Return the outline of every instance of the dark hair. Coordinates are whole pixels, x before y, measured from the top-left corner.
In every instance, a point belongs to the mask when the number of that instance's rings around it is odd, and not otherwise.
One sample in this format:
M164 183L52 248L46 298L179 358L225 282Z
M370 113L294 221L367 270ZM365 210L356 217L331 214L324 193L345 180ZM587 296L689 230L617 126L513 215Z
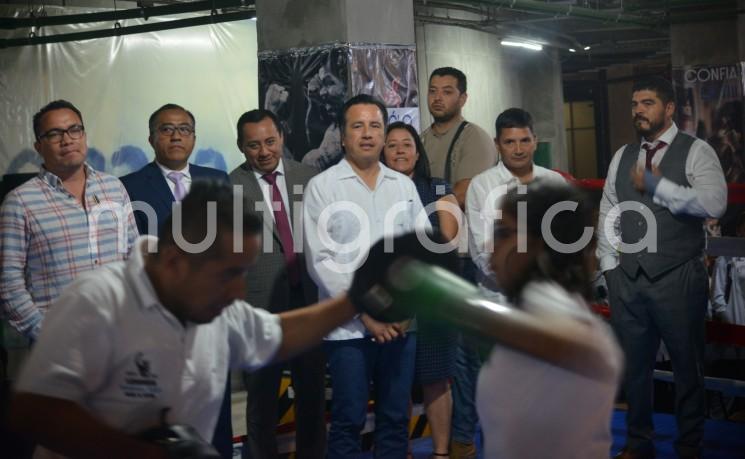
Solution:
M381 113L384 124L384 128L387 127L388 119L388 113L386 107L379 99L367 94L359 94L346 101L339 114L339 122L340 132L343 138L345 128L347 111L353 106L358 105L373 105L377 106Z
M430 84L432 79L435 76L443 77L444 76L451 76L457 79L457 87L461 95L467 91L467 79L465 74L461 71L453 67L441 67L432 71L429 80Z
M180 203L182 219L181 233L184 239L190 243L198 243L206 238L208 231L208 203L216 203L216 222L217 236L215 240L207 250L201 253L193 255L195 259L208 259L220 256L221 235L233 233L236 215L234 209L235 199L243 199L242 214L237 214L242 221L239 225L245 235L251 235L258 234L262 228L262 220L258 214L250 210L251 208L242 195L236 196L232 187L226 183L213 180L200 180L193 183L189 192ZM177 244L174 237L174 230L173 213L166 218L159 231L158 251L167 246Z
M644 90L654 91L664 105L674 101L674 90L670 81L664 78L657 76L651 76L635 81L632 88L632 93Z
M39 132L41 125L41 118L47 113L51 111L63 109L68 109L74 112L80 119L83 124L83 120L81 112L71 103L65 100L56 100L49 103L40 109L33 117L33 129L37 141L42 133Z
M555 204L566 201L576 203L577 207L573 212L563 211L555 215L550 226L551 233L555 239L564 244L576 243L583 235L586 227L593 228L593 207L589 198L579 189L571 185L546 182L537 178L527 186L527 191L523 192L517 187L509 191L504 197L501 203L502 212L518 218L518 203L524 203L526 216L525 225L528 236L544 242L543 248L546 259L536 260L530 272L525 273L518 291L522 289L531 279L543 279L555 281L570 292L579 293L587 299L592 299L591 280L594 244L591 243L575 252L565 253L558 251L546 244L542 234L542 223L544 215Z
M398 121L389 125L386 132L386 138L394 130L399 129L403 129L409 132L414 140L416 151L419 155L414 167L414 177L422 178L428 181L431 180L431 174L428 157L420 137L414 127L404 122ZM384 153L381 153L381 159L383 163L387 165L385 159Z
M502 129L515 128L526 128L530 129L531 133L534 133L532 117L529 112L519 108L509 108L501 113L497 118L495 122L496 135L499 139Z
M155 125L157 116L163 111L174 110L180 110L186 113L190 118L192 122L192 128L196 129L196 124L195 119L192 113L181 106L176 104L171 103L167 103L159 108L154 112L150 115L148 123L150 135L154 133L157 126Z
M245 112L241 115L237 123L237 143L240 150L243 139L243 131L242 129L245 124L252 123L258 123L268 118L272 121L278 133L282 136L283 132L278 118L272 111L264 109L256 109Z

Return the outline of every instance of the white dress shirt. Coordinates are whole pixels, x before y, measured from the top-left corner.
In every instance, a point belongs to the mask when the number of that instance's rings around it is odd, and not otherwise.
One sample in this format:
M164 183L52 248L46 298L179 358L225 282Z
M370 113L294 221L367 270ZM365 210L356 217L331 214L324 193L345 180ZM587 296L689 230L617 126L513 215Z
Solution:
M263 216L269 215L274 221L274 215L272 201L272 187L267 181L262 178L266 173L251 168L263 194L264 202L268 209L272 209L272 212L262 212ZM278 165L273 172L277 172L276 183L280 192L285 210L289 219L290 213L290 209L283 162L280 158ZM294 233L292 223L289 226Z
M490 265L490 258L493 251L493 240L494 226L501 199L509 190L519 185L520 181L505 166L501 161L496 165L475 176L471 181L467 190L466 201L466 215L468 223L469 246L469 253L478 270L476 279L482 286L491 290L498 290L498 286ZM558 172L533 164L533 180L539 179L553 183L566 183L565 179Z
M662 177L654 191L653 202L668 209L674 215L682 214L703 218L719 218L725 213L727 205L727 186L720 162L714 150L705 142L696 138L686 159L685 172L689 186L678 185L670 180ZM615 153L609 166L601 200L597 235L598 239L596 254L600 263L600 268L603 272L615 268L619 262L619 256L616 248L606 233L605 223L607 218L614 229L616 236L620 233L620 214L611 210L618 204L616 181L620 172L620 179L630 180L630 171L617 171L626 144ZM656 152L652 159L653 166L659 165L673 140L679 131L674 122L671 127L661 135L657 141L652 143L643 141L638 156L638 166L643 168L646 160L646 152L643 146L648 144L654 146L659 141L664 141L667 145Z
M712 294L712 307L713 311L724 316L727 322L739 325L745 325L745 258L741 257L719 256L716 260L714 267Z
M151 236L142 236L137 242L128 262L112 263L81 275L59 298L48 312L39 338L19 377L16 390L72 401L84 408L107 425L131 434L159 424L161 410L168 407L167 422L188 424L194 427L205 440L212 438L219 414L229 368L255 369L270 362L281 344L282 332L279 317L241 301L235 301L210 323L198 325L188 323L184 325L161 304L144 266L144 255L148 241L158 240ZM37 456L46 457L42 450Z
M410 178L392 170L381 163L375 186L373 190L357 175L345 158L339 163L311 179L304 195L303 220L306 260L309 273L319 288L319 299L329 298L345 292L351 284L355 270L365 262L369 248L381 238L397 236L417 229L424 230L431 228L430 224L414 184ZM366 330L360 319L356 318L328 334L326 340L341 340L363 338Z
M192 178L190 174L190 167L188 161L185 167L181 170L173 170L168 168L161 164L156 160L156 163L160 169L169 188L173 194L175 191L175 182L168 178L168 174L172 172L178 172L183 174L182 179L182 184L184 185L185 191L188 195L192 182Z

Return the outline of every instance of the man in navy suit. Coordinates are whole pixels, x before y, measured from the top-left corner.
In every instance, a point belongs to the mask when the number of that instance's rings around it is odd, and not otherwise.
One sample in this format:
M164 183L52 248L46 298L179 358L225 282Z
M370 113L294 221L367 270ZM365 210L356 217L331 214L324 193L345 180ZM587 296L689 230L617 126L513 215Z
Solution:
M149 142L154 149L155 160L142 168L121 178L132 202L140 201L148 204L155 212L155 221L149 221L145 213L141 211L134 212L139 233L156 235L159 226L171 212L173 203L179 202L188 191L193 181L207 179L229 182L225 171L190 164L188 161L195 144L195 120L193 114L181 106L169 103L156 110L149 118Z
M192 113L179 105L168 103L157 109L149 118L149 142L154 149L155 160L137 171L120 178L129 195L131 202L141 202L150 206L154 211L154 215L149 218L143 211L135 210L134 214L140 234L158 235L158 229L171 213L173 204L182 200L195 180L216 180L228 183L228 177L224 171L190 164L188 161L195 145L195 119ZM230 379L229 377L222 406L212 443L224 458L232 457L232 432L230 402Z

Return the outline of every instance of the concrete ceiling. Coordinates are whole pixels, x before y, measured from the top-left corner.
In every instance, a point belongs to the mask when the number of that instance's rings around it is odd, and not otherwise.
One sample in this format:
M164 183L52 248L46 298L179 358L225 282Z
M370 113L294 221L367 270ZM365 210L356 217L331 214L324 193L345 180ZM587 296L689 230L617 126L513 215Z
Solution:
M568 76L591 72L618 64L654 65L670 65L670 29L673 24L715 21L732 18L738 14L745 14L745 0L414 0L415 20L419 23L445 24L474 29L494 34L503 39L525 40L557 49L561 58L563 73ZM55 6L73 6L99 8L135 9L148 7L171 8L200 3L180 0L143 0L135 2L122 0L37 0L26 5L39 16L46 15L46 10ZM220 12L253 10L254 0L212 0L211 4L230 4L228 8L221 8ZM0 4L19 4L18 0L0 0ZM18 20L0 17L0 22Z
M520 39L556 48L560 53L564 75L595 71L618 64L657 65L670 63L670 27L674 24L714 21L733 18L737 14L745 14L745 2L733 0L513 0L415 0L415 19L422 23L447 23L489 32L503 38Z

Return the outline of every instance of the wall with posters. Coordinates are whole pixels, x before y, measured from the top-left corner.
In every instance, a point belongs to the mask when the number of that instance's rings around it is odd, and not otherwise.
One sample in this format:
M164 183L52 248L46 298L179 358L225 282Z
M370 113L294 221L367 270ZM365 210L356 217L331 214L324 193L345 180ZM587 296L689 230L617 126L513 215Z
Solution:
M673 67L673 80L676 97L676 122L680 129L709 143L716 152L728 183L745 183L745 118L743 114L745 102L745 61L718 65L693 65ZM730 205L725 215L721 220L722 235L734 235L736 219L745 211L744 205Z
M337 116L346 99L355 94L370 94L384 102L389 111L389 120L403 120L418 126L418 105L419 101L415 51L413 46L332 43L308 48L300 48L277 51L262 51L259 55L259 89L261 106L278 114L285 134L286 155L320 169L325 169L341 160L342 152Z
M745 152L743 138L745 130L745 119L743 115L743 105L745 101L745 61L729 64L673 67L673 78L676 95L677 123L680 129L708 142L716 151L722 165L728 183L745 183Z
M71 101L81 110L88 135L89 161L93 167L119 175L135 170L154 158L148 140L148 116L167 101L183 105L195 115L197 135L192 162L230 171L245 160L235 145L235 124L241 113L257 106L256 23L250 20L240 21L108 38L44 45L0 49L0 170L0 174L38 171L39 156L33 149L34 139L31 124L33 114L48 101L61 98ZM96 25L81 24L70 26L45 27L46 34L86 31ZM64 12L70 14L94 11L87 9L67 7ZM141 19L124 20L122 25L140 24ZM2 15L12 17L12 10L5 8ZM149 23L166 19L154 17L147 19Z

